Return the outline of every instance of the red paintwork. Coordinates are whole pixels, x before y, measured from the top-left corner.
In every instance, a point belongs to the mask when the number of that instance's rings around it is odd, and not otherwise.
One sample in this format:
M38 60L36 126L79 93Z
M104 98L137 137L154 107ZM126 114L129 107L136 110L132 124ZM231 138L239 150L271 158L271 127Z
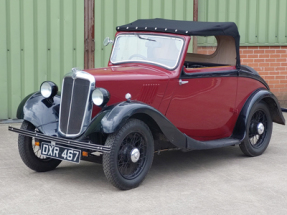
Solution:
M180 131L193 138L199 140L209 140L227 137L231 135L240 111L249 95L255 90L265 86L257 81L249 78L227 77L215 77L188 79L182 81L189 81L189 83L184 85L179 86L179 78L190 40L190 36L181 36L185 41L182 56L178 66L175 70L171 71L158 66L141 63L129 63L114 65L110 62L106 68L84 70L95 76L96 82L96 87L102 87L108 90L111 96L108 106L120 102L125 101L125 94L129 92L132 96L132 100L142 101L157 109L169 119ZM201 68L191 69L186 69L186 73L192 73L233 70L236 69L233 65L226 67ZM92 118L101 110L99 107L94 106ZM153 34L176 36L172 34L156 33L149 33ZM122 34L129 34L133 32L119 32L115 35ZM148 32L141 32L146 34Z
M146 64L126 64L118 66L112 66L105 68L94 69L84 70L95 76L96 82L96 87L100 87L104 88L108 90L110 94L110 99L107 105L111 105L120 102L125 101L125 95L129 92L132 96L132 100L136 100L144 102L158 109L165 92L169 79L169 73L161 68L154 66L150 66ZM98 107L94 106L92 117L94 117L101 109ZM152 98L149 96L145 96L150 93L152 93Z
M175 90L166 116L174 124L185 134L199 140L205 140L216 139L230 136L234 127L237 118L236 117L233 111L236 99L237 79L233 77L215 77L211 78L181 79L184 81L189 81L189 83L181 86L178 84Z
M237 96L235 105L238 112L240 112L244 104L247 99L252 93L254 91L257 89L262 88L266 89L266 87L260 82L256 80L248 78L240 77L239 76L238 81Z

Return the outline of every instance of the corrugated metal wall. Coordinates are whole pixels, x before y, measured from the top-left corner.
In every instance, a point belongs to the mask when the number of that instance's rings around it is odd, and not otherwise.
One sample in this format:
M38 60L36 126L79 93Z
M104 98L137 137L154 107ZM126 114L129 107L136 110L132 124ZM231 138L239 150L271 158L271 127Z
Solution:
M73 67L84 68L84 1L80 0L0 0L0 27L1 31L0 46L0 63L1 67L0 74L0 119L14 118L19 102L28 94L39 89L41 82L47 80L52 80L60 86L63 75ZM241 45L287 45L287 0L199 0L199 21L233 21L237 23L241 36ZM128 23L140 18L161 18L187 20L193 20L193 0L95 0L95 67L106 67L112 46L104 47L102 43L104 38L108 36L113 39L116 26Z
M41 83L46 80L53 80L59 87L64 74L70 71L72 67L84 68L84 1L80 0L0 0L0 27L1 31L0 44L0 82L0 119L15 118L18 105L25 96L33 92L38 90Z
M189 20L193 20L193 0L95 0L95 67L103 67L107 65L109 58L111 50L111 45L104 47L103 42L104 38L108 36L113 39L116 32L115 28L116 26L126 24L136 20L136 19L153 18L164 18L168 19Z
M241 38L241 45L252 46L260 46L287 45L287 21L286 23L287 0L199 0L199 21L233 21L238 25Z

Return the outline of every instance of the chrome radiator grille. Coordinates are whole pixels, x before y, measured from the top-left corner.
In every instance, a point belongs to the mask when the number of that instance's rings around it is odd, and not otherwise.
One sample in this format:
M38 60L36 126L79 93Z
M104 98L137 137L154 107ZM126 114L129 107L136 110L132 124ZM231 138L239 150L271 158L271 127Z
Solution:
M59 120L59 129L60 134L66 137L74 137L78 136L83 132L90 122L92 109L92 103L90 97L95 85L94 77L86 72L73 70L73 71L65 76L63 82L61 100Z

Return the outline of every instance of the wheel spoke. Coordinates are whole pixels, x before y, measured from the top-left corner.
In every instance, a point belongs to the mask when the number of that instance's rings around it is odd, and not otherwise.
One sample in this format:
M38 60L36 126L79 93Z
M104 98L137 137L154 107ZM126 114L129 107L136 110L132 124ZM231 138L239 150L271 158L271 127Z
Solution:
M122 142L119 149L118 156L118 169L121 175L127 179L131 179L135 177L140 173L144 166L144 164L146 160L146 144L142 134L141 134L137 132L133 132L128 135ZM131 159L131 152L134 148L138 149L140 153L140 157L138 161L134 163Z
M257 110L253 115L250 121L249 136L249 140L251 144L255 147L260 147L260 146L263 142L266 135L267 129L268 129L267 125L268 123L266 115L262 110ZM260 123L262 123L264 127L264 131L263 133L259 135L256 130L256 133L254 133L255 131L254 129L256 128L257 129L257 125ZM254 127L255 125L256 127Z

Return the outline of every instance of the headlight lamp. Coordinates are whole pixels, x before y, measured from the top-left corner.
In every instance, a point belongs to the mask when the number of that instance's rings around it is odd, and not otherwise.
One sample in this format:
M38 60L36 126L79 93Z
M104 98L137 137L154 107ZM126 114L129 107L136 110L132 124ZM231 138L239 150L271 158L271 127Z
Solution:
M108 103L110 96L109 92L105 89L103 88L97 88L93 91L92 96L92 100L95 105L102 107L106 105Z
M48 81L44 82L43 82L40 87L40 91L43 97L48 98L54 97L57 93L58 92L58 88L56 84L52 82Z

